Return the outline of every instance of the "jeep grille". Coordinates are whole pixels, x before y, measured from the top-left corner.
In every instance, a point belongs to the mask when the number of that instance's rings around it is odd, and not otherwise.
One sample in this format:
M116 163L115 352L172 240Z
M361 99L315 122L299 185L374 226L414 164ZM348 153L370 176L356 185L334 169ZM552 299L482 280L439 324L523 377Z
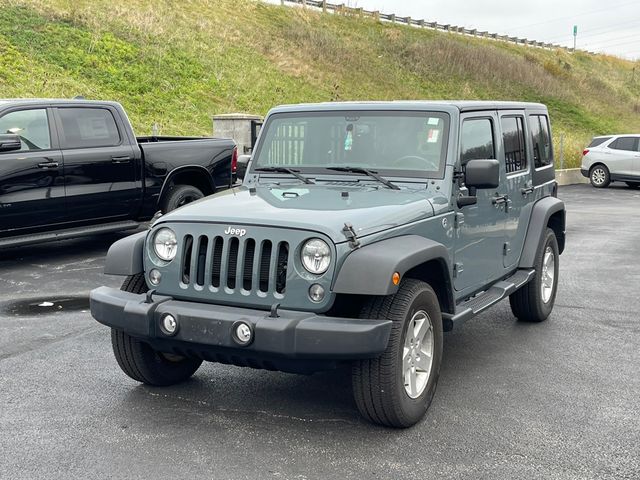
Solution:
M211 287L232 293L238 289L248 292L257 291L264 294L273 293L284 295L286 287L287 268L289 257L289 243L285 241L275 243L270 240L257 241L253 238L232 237L228 238L220 236L211 237L186 235L182 243L183 247L180 261L182 284L205 288Z

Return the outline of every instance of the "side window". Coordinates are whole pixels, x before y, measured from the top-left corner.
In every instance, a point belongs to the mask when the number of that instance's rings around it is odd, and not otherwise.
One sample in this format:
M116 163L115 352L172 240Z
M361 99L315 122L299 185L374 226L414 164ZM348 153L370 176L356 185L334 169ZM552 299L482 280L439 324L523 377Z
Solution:
M102 108L59 108L58 111L62 125L61 139L63 148L79 148L115 146L120 144L120 136L114 119L112 114L109 110Z
M507 173L512 173L524 170L527 166L526 157L524 127L523 117L519 116L502 117L501 122L504 150L505 154L506 170Z
M613 137L595 137L587 147L587 148L596 147L604 143L608 140L612 138Z
M609 148L617 150L633 151L637 151L637 137L619 137L611 143L608 147Z
M535 168L539 168L547 166L553 163L553 158L551 144L550 131L546 115L532 115L529 117L530 123L530 127L533 147L534 161Z
M48 119L46 109L33 109L10 112L0 118L0 133L7 134L17 134L20 136L22 145L21 151L40 150L51 149L51 144Z
M471 159L492 159L496 158L493 138L493 125L491 120L487 118L480 118L476 119L468 119L463 121L460 137L460 156L461 164L464 165Z

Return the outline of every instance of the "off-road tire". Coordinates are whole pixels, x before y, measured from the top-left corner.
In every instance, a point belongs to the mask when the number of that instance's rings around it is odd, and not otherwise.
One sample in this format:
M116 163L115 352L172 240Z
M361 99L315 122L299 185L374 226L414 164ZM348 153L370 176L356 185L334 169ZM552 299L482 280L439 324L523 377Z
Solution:
M172 187L171 187L162 202L161 207L162 213L167 213L189 203L204 197L203 191L191 185L177 185Z
M125 374L135 380L149 385L160 386L172 385L183 381L191 377L201 365L202 360L171 355L166 355L153 349L150 345L117 329L111 329L111 336L113 351L118 364ZM144 293L148 290L143 273L126 277L121 289L128 292L137 294Z
M634 189L639 189L640 187L640 182L625 182L629 188Z
M559 250L557 240L554 231L547 227L543 240L539 246L534 262L535 270L535 274L533 279L518 290L510 295L509 299L512 312L520 321L531 322L541 322L547 319L553 308L557 292L559 277L558 279L559 265ZM551 295L546 304L543 300L541 278L543 270L543 266L544 254L549 246L554 256L554 283Z
M352 371L352 382L355 401L360 412L370 422L396 428L404 428L412 426L423 418L433 398L436 388L441 365L443 336L442 319L439 303L435 292L427 283L413 279L404 279L395 295L373 298L365 304L360 314L360 318L377 319L388 319L393 321L388 346L380 357L353 362ZM431 370L424 391L416 398L411 398L405 390L402 357L408 322L418 310L424 310L431 318L434 344Z
M594 166L590 170L589 175L589 179L592 186L596 188L605 188L609 186L611 181L610 178L610 173L608 169L605 165L599 164ZM605 179L601 182L599 184L597 179L596 179L598 172L602 172L601 173Z

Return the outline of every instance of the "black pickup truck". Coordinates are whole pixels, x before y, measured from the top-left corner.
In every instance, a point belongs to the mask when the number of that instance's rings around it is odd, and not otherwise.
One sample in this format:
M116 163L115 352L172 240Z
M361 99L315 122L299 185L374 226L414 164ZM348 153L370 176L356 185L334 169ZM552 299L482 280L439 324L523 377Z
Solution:
M234 142L228 139L185 137L135 137L126 113L119 103L102 101L22 99L18 100L0 100L0 247L20 245L139 227L139 222L150 219L158 211L167 212L196 199L230 187L235 173L237 152Z

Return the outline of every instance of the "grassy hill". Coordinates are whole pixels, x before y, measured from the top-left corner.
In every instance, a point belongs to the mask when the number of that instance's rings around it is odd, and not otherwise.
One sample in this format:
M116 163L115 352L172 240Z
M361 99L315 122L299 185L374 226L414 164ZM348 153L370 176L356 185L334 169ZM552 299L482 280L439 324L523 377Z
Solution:
M275 104L313 101L383 99L497 99L541 101L550 107L557 150L561 133L564 137L566 164L577 165L582 148L593 134L640 131L640 65L612 57L524 47L360 19L268 5L250 0L0 0L0 97L71 97L79 94L95 99L114 99L124 104L139 134L148 134L154 121L160 125L163 134L210 134L212 114L236 111L263 114Z

